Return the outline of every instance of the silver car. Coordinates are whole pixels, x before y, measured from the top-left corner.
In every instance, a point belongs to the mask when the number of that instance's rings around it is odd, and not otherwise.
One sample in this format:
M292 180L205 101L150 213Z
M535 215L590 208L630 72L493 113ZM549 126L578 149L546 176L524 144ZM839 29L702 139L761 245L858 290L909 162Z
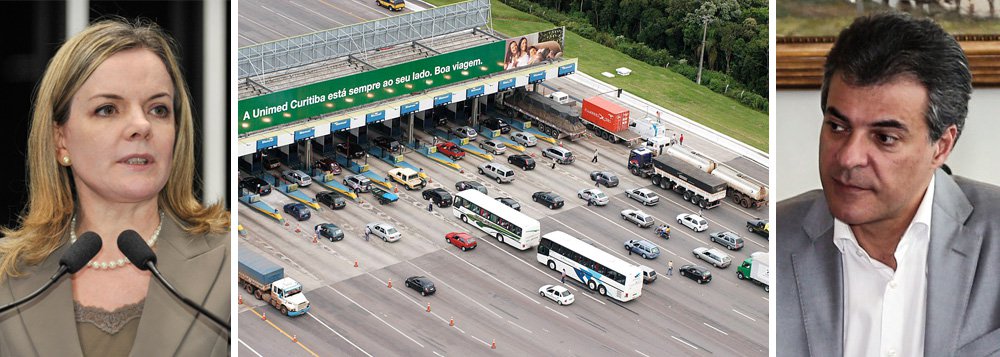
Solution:
M472 128L468 126L463 126L452 129L452 133L457 137L462 138L467 138L471 141L475 141L478 136L477 132Z
M311 177L299 170L286 170L282 172L282 176L284 179L296 184L301 187L309 186L312 182Z
M496 155L501 155L505 153L506 147L504 143L494 139L488 140L483 142L479 145L482 149L489 153Z
M621 211L622 218L626 220L636 224L641 228L647 228L651 226L655 223L652 216L643 212L639 210L626 209L626 210Z
M401 233L393 226L387 223L381 222L374 222L366 225L365 232L381 239L386 242L395 242L401 239Z
M704 247L699 247L692 250L696 258L703 260L718 268L725 268L731 265L732 259L729 255L716 249L711 249Z
M532 134L524 132L516 132L511 134L511 139L515 142L526 147L531 147L537 145L537 141L536 137Z
M626 190L625 192L626 196L635 200L641 203L646 206L652 206L658 204L659 198L657 194L650 190L645 188L633 188L635 189Z
M599 189L593 188L589 188L578 191L578 197L599 206L603 206L609 204L609 197L603 192Z

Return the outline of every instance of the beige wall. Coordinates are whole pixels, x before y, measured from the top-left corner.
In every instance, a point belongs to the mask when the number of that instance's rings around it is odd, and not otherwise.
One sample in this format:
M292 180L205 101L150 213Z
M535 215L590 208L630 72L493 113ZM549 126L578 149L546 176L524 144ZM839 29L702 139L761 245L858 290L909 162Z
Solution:
M776 161L775 173L777 181L772 192L778 201L797 195L802 192L821 187L818 174L818 138L822 117L820 110L819 90L778 90L776 98L776 143L777 151L772 153ZM955 175L1000 185L1000 88L976 88L973 93L965 128L947 163Z

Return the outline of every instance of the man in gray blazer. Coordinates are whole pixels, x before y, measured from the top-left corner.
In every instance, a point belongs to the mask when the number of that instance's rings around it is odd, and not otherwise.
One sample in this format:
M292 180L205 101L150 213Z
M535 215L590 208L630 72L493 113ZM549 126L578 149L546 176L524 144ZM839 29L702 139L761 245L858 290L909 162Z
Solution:
M952 176L941 169L962 131L972 86L966 57L955 40L930 20L918 20L904 14L882 14L859 18L839 35L825 64L821 106L824 124L820 134L820 174L823 190L808 192L778 204L777 274L777 355L785 356L1000 356L1000 188Z

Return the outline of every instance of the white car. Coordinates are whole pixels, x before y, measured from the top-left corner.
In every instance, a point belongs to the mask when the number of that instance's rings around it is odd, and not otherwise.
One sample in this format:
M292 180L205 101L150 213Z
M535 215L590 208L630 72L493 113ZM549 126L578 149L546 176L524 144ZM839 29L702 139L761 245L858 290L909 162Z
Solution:
M635 200L641 203L646 206L652 206L658 204L659 198L657 194L650 190L645 188L633 188L625 191L626 196Z
M540 296L546 297L556 302L560 305L567 305L572 303L575 299L573 294L569 290L562 286L554 285L543 285L539 290Z
M488 140L480 143L479 147L489 153L496 155L501 155L505 154L506 146L504 143L494 139L492 140Z
M537 141L536 137L532 134L524 132L516 132L511 134L511 139L517 143L526 147L531 147L537 145Z
M298 185L298 186L303 187L309 186L312 182L311 177L299 170L286 170L282 172L282 177L287 180Z
M708 226L707 222L704 218L694 214L682 213L677 216L677 222L697 232L701 232L707 230Z
M394 242L398 241L401 237L401 233L393 226L387 223L381 222L374 222L366 225L365 230L368 233L374 235L379 238L386 242Z
M653 225L654 221L653 217L639 210L626 209L626 210L621 211L622 218L626 220L636 224L641 228L647 228Z
M578 197L585 200L589 201L593 201L595 205L602 206L609 204L609 197L603 192L600 189L592 188L589 189L585 189L578 191Z

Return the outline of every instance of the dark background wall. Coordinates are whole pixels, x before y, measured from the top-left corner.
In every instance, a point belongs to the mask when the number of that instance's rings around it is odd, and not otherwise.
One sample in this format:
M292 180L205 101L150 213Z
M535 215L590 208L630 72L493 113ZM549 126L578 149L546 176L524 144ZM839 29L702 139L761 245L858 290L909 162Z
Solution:
M10 227L14 227L27 199L25 161L26 145L34 91L49 61L65 38L66 18L66 1L2 1L0 5L0 12L5 18L0 24L3 40L0 45L0 105L2 128L0 132L0 224ZM201 158L202 124L204 120L223 120L229 123L229 118L203 118L200 107L207 101L222 101L229 112L229 90L223 98L205 98L202 93L203 69L203 5L201 1L91 1L89 15L91 21L107 15L117 15L130 19L141 17L155 21L179 42L181 65L191 92L195 111L196 158ZM227 165L218 169L229 173L230 143L229 127L227 123L225 132L212 139L211 143L225 148ZM225 47L216 50L221 51L228 63L230 38L228 31L231 3L226 1ZM226 173L226 195L222 198L229 206L229 175ZM200 198L202 183L197 178L194 189ZM198 178L202 177L202 167L198 165ZM230 77L227 69L226 84Z

